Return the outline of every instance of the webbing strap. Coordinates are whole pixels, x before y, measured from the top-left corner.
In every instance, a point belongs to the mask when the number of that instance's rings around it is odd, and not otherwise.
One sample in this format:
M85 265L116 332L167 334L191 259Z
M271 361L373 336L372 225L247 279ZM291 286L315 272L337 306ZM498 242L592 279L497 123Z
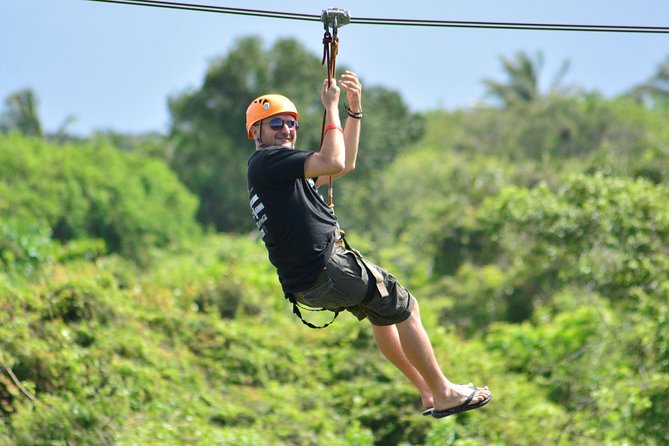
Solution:
M323 39L323 43L324 47L323 52L322 65L326 64L327 72L328 86L336 75L336 57L338 53L338 46L337 27L336 22L333 26L333 34L330 33L327 22L325 25L325 31ZM331 210L334 208L333 197L333 179L331 175L329 178L328 197L328 206ZM327 114L327 110L324 109L322 124L320 146L318 147L322 147L325 134L325 125Z
M386 297L390 295L385 285L383 277L376 267L363 257L361 253L357 250L351 247L343 235L342 240L346 249L354 253L354 254L364 265L365 269L370 273L371 273L375 280L376 287L381 297Z
M302 323L310 328L315 329L322 329L327 327L332 324L339 315L339 311L335 311L333 317L331 321L321 326L317 326L307 321L303 318L299 308L300 306L293 295L287 294L284 296L292 303L293 307L293 313L300 319ZM331 310L319 309L311 309L303 307L302 308L308 311L329 311Z

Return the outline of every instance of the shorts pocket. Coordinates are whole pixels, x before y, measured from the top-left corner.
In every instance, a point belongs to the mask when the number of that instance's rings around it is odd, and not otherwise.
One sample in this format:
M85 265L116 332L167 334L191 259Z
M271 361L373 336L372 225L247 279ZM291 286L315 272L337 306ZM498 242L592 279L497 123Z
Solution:
M334 283L328 275L324 281L308 290L303 293L301 299L305 305L317 308L327 308L328 294L334 289Z
M327 309L333 311L340 311L344 308L358 304L359 300L355 295L340 287L337 278L333 278L332 276L328 276L324 281L308 290L304 292L301 298L302 303L311 307Z

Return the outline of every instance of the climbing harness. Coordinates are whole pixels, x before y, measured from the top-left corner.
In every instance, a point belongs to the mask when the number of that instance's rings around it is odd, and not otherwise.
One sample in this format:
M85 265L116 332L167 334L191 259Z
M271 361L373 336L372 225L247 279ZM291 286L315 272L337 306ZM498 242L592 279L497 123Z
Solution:
M338 8L332 8L322 11L321 20L324 24L323 50L322 65L326 65L327 72L328 86L336 75L336 59L338 52L338 46L339 42L338 35L338 28L349 23L351 19L349 11ZM330 175L328 189L328 206L332 211L334 207L333 198L333 179ZM325 124L328 110L324 110L322 124L320 146L322 146L326 130ZM331 27L332 33L330 31Z
M339 314L340 310L330 310L322 308L310 308L300 304L297 300L295 294L287 293L285 296L293 306L293 313L307 326L314 329L320 329L325 328L332 324ZM368 274L369 285L371 288L373 278L375 287L381 297L386 298L389 294L383 276L376 266L363 257L359 251L351 247L345 237L345 233L341 230L337 230L337 240L334 242L341 248L352 253L361 270L366 270ZM304 319L299 309L315 312L326 311L333 311L335 316L327 323L321 326L316 326ZM370 301L375 293L369 287L367 294L360 304L364 304Z

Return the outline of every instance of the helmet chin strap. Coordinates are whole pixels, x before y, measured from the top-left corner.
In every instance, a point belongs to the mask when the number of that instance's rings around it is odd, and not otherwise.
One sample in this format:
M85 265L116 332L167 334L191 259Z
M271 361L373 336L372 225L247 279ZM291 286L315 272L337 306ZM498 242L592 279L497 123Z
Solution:
M259 125L259 131L258 138L256 138L256 141L260 149L267 147L268 147L262 140L262 120L260 120Z

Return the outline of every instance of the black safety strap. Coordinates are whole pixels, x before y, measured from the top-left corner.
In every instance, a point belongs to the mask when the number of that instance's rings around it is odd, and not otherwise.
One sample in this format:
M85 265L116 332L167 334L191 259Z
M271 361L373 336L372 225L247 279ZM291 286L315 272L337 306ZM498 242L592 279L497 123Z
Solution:
M313 309L302 306L296 301L295 297L291 294L286 294L285 297L287 299L292 303L293 307L293 313L300 319L302 323L310 328L315 329L322 329L330 326L339 315L339 311L335 311L333 317L331 321L321 326L317 326L305 320L302 316L300 311L300 307L305 310L310 311L331 311L324 309Z

